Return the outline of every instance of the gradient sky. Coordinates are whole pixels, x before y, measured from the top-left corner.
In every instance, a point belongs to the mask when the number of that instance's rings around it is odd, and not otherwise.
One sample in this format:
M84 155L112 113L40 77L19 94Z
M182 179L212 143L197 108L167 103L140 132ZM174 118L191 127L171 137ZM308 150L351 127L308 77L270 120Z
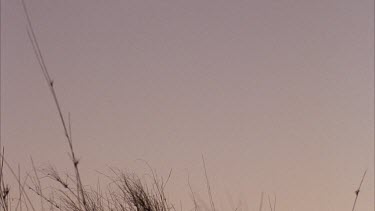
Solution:
M354 192L365 169L369 169L357 206L357 210L374 210L374 26L373 0L327 0L323 1L263 0L242 1L238 0L190 0L186 1L158 0L149 1L141 0L124 1L74 0L57 1L43 0L27 1L38 40L65 113L71 112L74 143L79 156L85 184L95 184L99 175L95 171L105 171L111 166L144 174L148 169L139 159L147 160L164 178L173 169L167 193L178 208L180 200L186 211L192 207L187 183L189 174L192 187L203 200L207 200L201 155L204 155L215 201L220 210L233 210L240 203L240 210L258 210L261 191L277 195L277 210L334 211L350 210L355 196ZM2 17L2 71L3 101L2 116L3 142L8 160L15 166L19 163L25 170L30 169L29 155L40 167L52 163L62 171L70 169L67 146L54 104L40 70L27 37L25 18L19 1L3 0Z

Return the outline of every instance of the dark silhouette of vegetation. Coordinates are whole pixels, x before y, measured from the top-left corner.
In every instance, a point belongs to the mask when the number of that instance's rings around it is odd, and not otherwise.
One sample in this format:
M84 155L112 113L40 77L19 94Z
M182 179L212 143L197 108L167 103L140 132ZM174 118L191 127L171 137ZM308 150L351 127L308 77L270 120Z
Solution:
M110 182L103 191L99 184L95 187L84 187L80 174L79 161L75 153L71 134L70 117L66 120L63 114L62 108L55 90L54 83L48 71L32 25L31 19L26 5L24 0L21 0L27 23L27 33L35 55L54 101L63 130L64 135L70 151L69 154L74 172L73 176L66 174L62 175L55 167L51 166L44 169L37 169L31 157L32 172L28 173L22 182L20 168L18 168L18 176L13 170L5 158L5 151L0 142L0 211L22 210L23 207L27 210L36 210L28 194L34 194L40 198L40 207L41 211L48 210L75 211L165 211L176 210L174 206L169 202L165 194L165 188L171 174L171 171L166 181L159 177L155 171L150 168L151 178L150 182L141 178L134 174L125 172L118 170L111 169L111 175L105 175ZM197 201L188 178L188 183L194 204L194 211L205 210L217 211L216 209L208 176L205 160L202 156L204 170L210 206L208 209L200 207ZM8 168L11 175L18 183L18 193L16 200L12 201L10 195L12 190L7 183L3 172L5 166ZM41 177L50 179L57 186L47 191L42 186ZM359 194L366 172L365 172L358 188L352 210L354 211ZM268 200L271 211L276 211L276 195L272 203L268 195ZM261 211L263 206L263 193L262 191L259 211Z

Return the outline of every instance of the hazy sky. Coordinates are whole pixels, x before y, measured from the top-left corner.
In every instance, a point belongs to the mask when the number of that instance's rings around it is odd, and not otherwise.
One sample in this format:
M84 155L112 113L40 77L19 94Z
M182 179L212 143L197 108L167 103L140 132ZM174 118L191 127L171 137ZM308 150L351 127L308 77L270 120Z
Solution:
M295 0L210 1L206 0L131 0L122 1L76 0L55 1L47 0L27 0L38 40L65 113L71 112L74 143L79 156L85 184L95 184L98 176L95 170L104 171L112 166L144 174L148 169L139 159L147 160L164 178L174 169L166 192L179 208L180 199L185 210L192 208L188 185L188 174L193 188L203 200L207 200L201 156L204 155L215 201L220 210L233 210L240 203L240 210L258 210L261 191L277 195L277 211L302 210L307 211L350 210L355 196L354 192L365 169L369 169L356 210L374 210L374 21L373 1L367 0ZM29 155L40 167L52 163L62 171L71 169L67 146L55 107L27 37L26 24L20 1L2 0L2 84L3 90L2 115L3 141L8 159L15 167L19 162L24 171L30 169Z

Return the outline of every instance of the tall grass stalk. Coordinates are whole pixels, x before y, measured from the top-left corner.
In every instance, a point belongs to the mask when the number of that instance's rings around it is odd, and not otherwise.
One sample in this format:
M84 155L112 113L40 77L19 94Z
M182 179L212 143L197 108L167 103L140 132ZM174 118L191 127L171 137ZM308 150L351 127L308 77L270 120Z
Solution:
M357 201L361 188L363 182L367 172L367 171L366 169L361 179L361 181L358 188L355 192L356 196L353 204L352 211L356 210L355 209L355 208Z
M206 181L207 190L209 197L211 207L212 211L216 211L215 205L213 200L211 188L208 177L207 170L204 157L203 156L202 154L202 159L204 170Z
M42 54L33 28L28 10L26 4L24 0L22 0L22 4L27 21L27 30L28 36L33 48L34 52L39 64L43 74L54 100L60 119L61 123L63 127L65 137L68 143L70 151L71 159L74 167L77 185L77 189L78 193L77 196L78 204L81 204L82 199L82 204L85 210L88 211L84 191L78 166L79 162L76 157L75 152L73 146L73 142L71 137L65 120L62 111L54 86L53 80L51 79Z

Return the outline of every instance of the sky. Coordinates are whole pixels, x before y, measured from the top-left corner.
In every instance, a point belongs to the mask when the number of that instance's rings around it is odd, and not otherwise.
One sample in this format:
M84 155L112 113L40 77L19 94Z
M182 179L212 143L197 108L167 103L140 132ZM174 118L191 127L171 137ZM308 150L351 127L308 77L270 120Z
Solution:
M174 1L170 0L128 0L124 1L74 0L57 1L39 0L28 0L27 3L36 34L65 116L71 115L73 141L79 158L84 184L95 184L100 175L96 171L106 172L110 166L143 175L149 170L142 160L147 161L161 176L167 177L171 168L173 173L166 190L171 202L189 211L193 206L189 193L188 180L199 198L208 202L202 158L204 156L216 207L220 210L258 210L261 192L277 196L277 211L350 210L363 172L368 170L357 204L357 210L369 211L374 209L374 2L369 0L328 0L324 1L262 0L243 1L205 0ZM27 36L26 22L20 1L2 0L1 62L2 74L2 141L8 159L13 166L20 165L24 172L30 169L30 155L39 168L52 164L62 171L71 171L68 148L53 100L49 92Z

